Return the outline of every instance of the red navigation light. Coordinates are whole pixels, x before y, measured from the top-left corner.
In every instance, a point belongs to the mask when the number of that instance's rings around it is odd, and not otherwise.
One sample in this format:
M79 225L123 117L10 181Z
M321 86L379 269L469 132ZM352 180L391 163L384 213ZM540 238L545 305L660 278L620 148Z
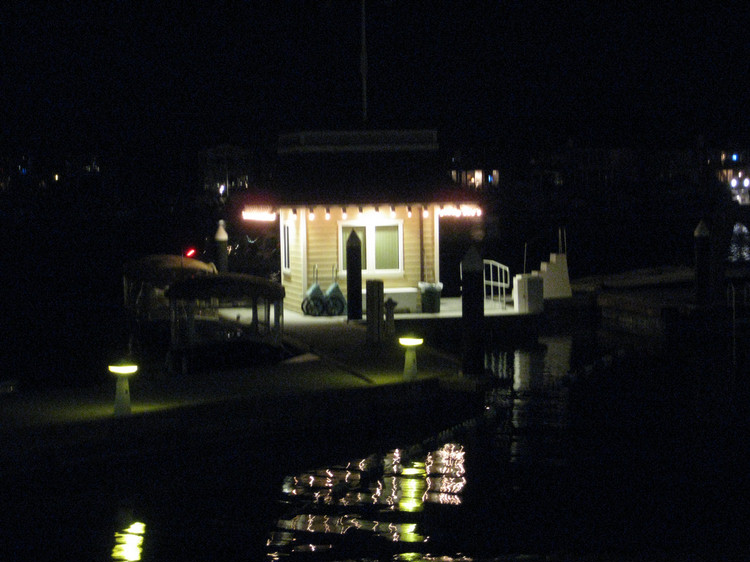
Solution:
M185 253L185 257L191 258L196 256L197 252L198 251L194 248L189 248Z

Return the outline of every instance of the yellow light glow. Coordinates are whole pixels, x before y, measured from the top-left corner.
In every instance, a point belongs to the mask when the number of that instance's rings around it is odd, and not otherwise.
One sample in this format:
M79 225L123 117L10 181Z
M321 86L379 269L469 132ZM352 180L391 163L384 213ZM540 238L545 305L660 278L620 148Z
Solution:
M134 522L123 533L115 532L115 545L112 552L112 560L123 560L131 562L141 560L143 541L144 543L145 524L138 522Z
M314 208L310 208L309 211L309 220L311 221L315 220Z
M412 210L411 206L408 206L407 209L407 214L408 218L412 218Z
M138 369L138 365L134 364L122 364L108 365L108 370L112 373L118 375L130 375L136 373Z
M326 220L330 220L331 216L330 211L331 210L327 208L326 210L325 217Z
M141 558L143 537L136 535L124 534L117 534L116 537L117 545L113 548L112 557L113 560L124 560L130 562L139 561Z
M399 502L399 506L398 506L401 511L408 512L412 513L422 511L424 507L422 499L416 498L402 498Z
M425 542L426 538L422 535L417 532L417 523L403 523L400 529L399 538L400 542L414 543L421 542Z
M412 346L418 346L423 344L423 339L414 337L399 337L399 343L403 346L409 347Z
M132 534L137 534L142 535L145 531L145 524L141 522L134 522L124 532Z
M400 510L407 512L416 512L423 510L424 494L427 488L426 482L421 478L402 478L400 481L401 493L401 497L398 505Z
M481 208L475 205L467 204L461 205L449 205L441 206L439 210L439 217L478 217L482 215L482 211Z
M347 219L347 212L346 207L343 207L342 210L342 219L345 220Z
M428 218L429 216L429 212L426 206L424 207L423 208L423 213L422 211L423 218Z
M255 207L246 207L242 212L242 218L247 221L268 222L272 222L276 220L276 214L271 208Z

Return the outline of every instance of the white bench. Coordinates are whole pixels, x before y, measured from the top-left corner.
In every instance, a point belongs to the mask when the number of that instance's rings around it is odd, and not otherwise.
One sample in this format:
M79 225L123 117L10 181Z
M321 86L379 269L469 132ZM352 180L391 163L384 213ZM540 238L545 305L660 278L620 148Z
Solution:
M384 288L384 300L386 301L390 298L396 302L395 312L410 312L414 313L419 311L419 292L417 287L396 287L392 288ZM363 312L366 311L366 289L362 289L362 302Z

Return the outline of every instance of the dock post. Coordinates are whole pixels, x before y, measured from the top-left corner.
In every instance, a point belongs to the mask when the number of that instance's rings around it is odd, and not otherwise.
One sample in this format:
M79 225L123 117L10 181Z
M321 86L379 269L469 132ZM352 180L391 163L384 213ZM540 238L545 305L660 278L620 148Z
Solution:
M713 297L712 292L713 275L711 265L711 233L705 221L701 219L694 232L695 262L695 296L697 305L709 305Z
M395 335L395 321L394 312L397 302L390 298L385 301L384 305L385 311L385 316L384 335L387 339Z
M361 270L362 258L362 244L356 232L353 229L346 242L346 251L347 265L346 269L347 289L347 320L362 320L362 274Z
M366 294L367 340L373 343L379 343L383 340L384 332L384 282L381 280L366 280Z
M467 376L478 376L484 374L484 296L483 261L476 246L472 246L462 259L462 270L463 274L462 287L462 375Z

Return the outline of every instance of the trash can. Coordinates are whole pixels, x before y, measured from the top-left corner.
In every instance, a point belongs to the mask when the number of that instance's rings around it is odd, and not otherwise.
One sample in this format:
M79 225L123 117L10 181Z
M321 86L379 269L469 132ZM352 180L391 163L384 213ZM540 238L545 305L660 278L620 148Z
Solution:
M435 313L440 312L440 300L442 288L442 283L427 283L422 282L418 283L421 296L421 302L422 312L431 313Z

